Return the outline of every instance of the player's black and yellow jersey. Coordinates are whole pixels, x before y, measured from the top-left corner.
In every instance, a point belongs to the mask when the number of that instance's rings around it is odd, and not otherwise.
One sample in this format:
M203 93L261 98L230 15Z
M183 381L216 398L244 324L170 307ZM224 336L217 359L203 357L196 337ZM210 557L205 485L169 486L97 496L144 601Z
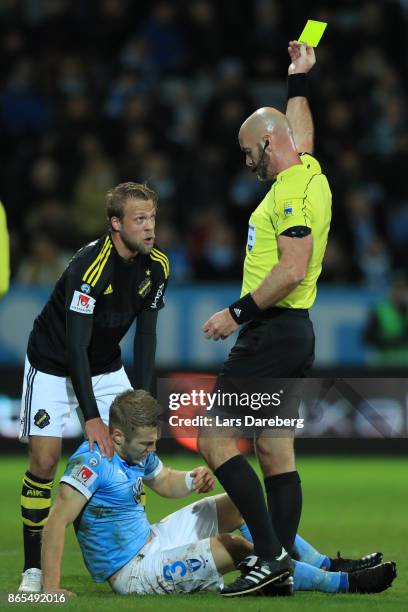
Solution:
M119 256L112 242L109 233L77 252L58 281L50 298L41 313L36 319L28 342L28 358L33 367L47 373L59 376L69 376L67 357L67 330L70 326L70 319L80 317L92 327L89 344L87 350L91 374L96 375L117 370L121 367L120 349L119 344L138 314L145 310L156 311L164 306L164 297L169 275L169 262L167 256L155 246L149 255L139 254L132 262L127 262Z
M291 227L304 226L311 228L313 239L313 250L305 279L289 294L274 306L291 308L308 309L313 305L317 293L316 284L322 268L322 263L326 247L331 218L331 193L328 182L317 160L307 153L301 156L302 165L294 165L279 173L270 190L250 217L241 296L253 291L259 286L265 277L279 261L278 244L278 236Z

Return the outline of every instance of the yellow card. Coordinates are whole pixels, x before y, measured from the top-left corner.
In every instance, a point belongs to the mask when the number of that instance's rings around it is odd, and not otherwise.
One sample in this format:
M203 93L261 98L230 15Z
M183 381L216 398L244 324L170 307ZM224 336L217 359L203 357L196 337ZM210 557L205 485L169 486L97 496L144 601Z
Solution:
M298 40L298 41L306 44L313 47L317 47L325 30L328 24L320 21L308 20Z

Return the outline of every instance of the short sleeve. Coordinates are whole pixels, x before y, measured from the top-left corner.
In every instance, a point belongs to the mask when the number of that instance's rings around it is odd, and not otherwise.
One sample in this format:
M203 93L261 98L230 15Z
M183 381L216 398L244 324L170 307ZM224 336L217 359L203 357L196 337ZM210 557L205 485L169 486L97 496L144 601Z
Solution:
M108 461L101 457L97 452L86 452L76 456L71 457L64 473L60 481L68 484L81 493L89 500L95 492L101 485L104 479L104 461Z
M145 462L143 480L151 480L158 476L158 474L163 470L163 464L159 458L156 453L149 453L149 454Z
M275 205L273 213L273 220L276 230L276 234L279 235L283 232L291 227L300 226L311 228L312 226L310 211L308 204L307 197L303 198L290 198L278 200Z

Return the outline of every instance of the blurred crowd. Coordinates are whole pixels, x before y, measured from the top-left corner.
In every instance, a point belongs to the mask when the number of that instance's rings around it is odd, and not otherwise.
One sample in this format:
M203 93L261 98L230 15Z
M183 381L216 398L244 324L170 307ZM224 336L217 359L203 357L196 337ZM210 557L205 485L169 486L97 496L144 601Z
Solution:
M32 284L51 284L63 269L75 249L105 232L106 225L104 202L106 191L117 183L130 180L146 182L159 193L158 244L171 258L173 282L204 280L223 282L240 278L249 215L269 186L259 182L246 168L236 137L241 123L256 108L267 104L285 110L288 40L298 37L308 17L329 22L317 51L318 63L311 74L310 99L316 126L316 154L330 180L333 194L333 219L323 276L324 281L377 287L388 282L392 271L408 267L408 182L404 180L408 161L407 99L408 93L408 0L314 2L310 4L295 0L253 0L240 3L230 0L5 0L0 3L0 128L1 132L0 197L6 206L11 237L13 278Z

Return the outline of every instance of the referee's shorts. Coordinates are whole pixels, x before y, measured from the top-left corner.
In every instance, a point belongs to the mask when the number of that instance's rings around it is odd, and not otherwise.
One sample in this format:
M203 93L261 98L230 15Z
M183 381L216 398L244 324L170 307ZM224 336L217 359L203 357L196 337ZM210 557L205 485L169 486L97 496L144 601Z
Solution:
M293 430L293 419L297 418L306 377L311 369L314 359L315 337L312 323L307 310L278 308L268 310L264 320L253 321L243 326L239 333L237 340L221 370L214 390L220 399L215 404L211 415L223 418L239 417L244 424L246 417L274 419L278 418L291 419L288 429ZM268 394L271 400L268 404Z

